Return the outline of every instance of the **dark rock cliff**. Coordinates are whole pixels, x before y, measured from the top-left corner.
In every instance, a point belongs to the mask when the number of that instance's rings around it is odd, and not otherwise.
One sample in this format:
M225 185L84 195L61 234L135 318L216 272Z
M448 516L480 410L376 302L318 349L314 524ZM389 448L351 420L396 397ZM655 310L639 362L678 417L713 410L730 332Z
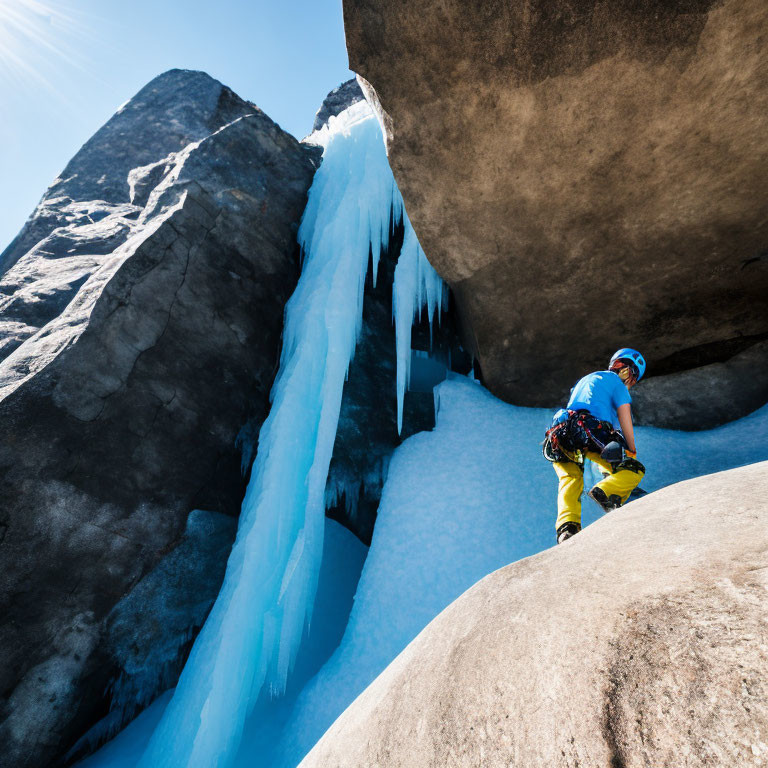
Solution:
M353 78L343 83L329 93L315 116L313 127L313 131L318 131L327 123L331 117L336 116L355 103L364 100L365 97L356 79Z
M262 421L278 357L284 303L299 276L295 234L317 160L317 151L294 140L258 109L203 73L174 70L155 79L127 104L82 148L49 190L28 223L2 257L0 316L0 421L4 438L0 447L0 696L0 766L50 766L111 705L106 690L120 672L115 662L116 624L105 620L115 606L182 539L191 509L237 515L244 486L235 440L242 427ZM221 549L221 536L211 536L211 547Z
M350 67L358 73L386 128L390 161L424 251L455 292L467 342L480 360L485 383L495 394L522 405L558 404L581 372L603 366L616 347L640 347L650 361L677 361L676 374L690 367L724 362L722 352L768 334L768 217L768 152L764 138L768 125L768 6L761 0L642 1L626 0L574 3L559 0L389 3L382 0L343 0ZM755 398L751 391L732 390L736 416ZM765 355L750 373L768 387Z
M685 371L652 377L643 381L632 391L633 417L638 424L685 430L697 430L710 429L746 415L768 402L768 378L765 374L765 367L768 360L768 340L752 344L746 349L725 359Z

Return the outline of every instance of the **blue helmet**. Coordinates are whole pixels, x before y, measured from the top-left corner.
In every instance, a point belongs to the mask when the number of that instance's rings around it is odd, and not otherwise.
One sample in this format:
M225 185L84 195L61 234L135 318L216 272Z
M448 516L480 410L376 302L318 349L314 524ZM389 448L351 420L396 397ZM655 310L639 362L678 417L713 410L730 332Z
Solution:
M637 382L641 379L646 369L646 363L643 357L637 350L630 348L623 348L615 352L610 361L609 367L619 360L629 362L637 371Z

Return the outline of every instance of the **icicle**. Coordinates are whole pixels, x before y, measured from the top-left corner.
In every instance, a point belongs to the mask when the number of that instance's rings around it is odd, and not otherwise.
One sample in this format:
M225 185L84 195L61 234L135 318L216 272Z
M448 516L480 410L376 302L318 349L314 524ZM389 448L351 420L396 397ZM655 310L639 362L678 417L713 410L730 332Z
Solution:
M273 388L271 412L260 430L257 452L222 590L193 648L174 695L140 762L141 768L223 768L230 764L241 737L244 720L262 691L282 692L311 612L322 555L325 485L335 437L344 382L361 327L364 283L370 252L375 270L381 248L388 243L392 207L400 200L386 157L380 128L365 101L358 103L334 119L311 139L324 146L323 162L314 179L298 236L305 257L300 281L286 308L283 350L278 377Z
M401 252L395 271L393 287L393 310L396 333L396 346L397 368L396 380L397 394L397 418L398 434L402 431L404 395L408 387L410 379L411 349L411 332L414 319L421 318L421 309L426 306L430 329L430 343L435 312L439 313L444 303L444 284L439 276L429 263L419 244L407 214L404 214L404 239Z

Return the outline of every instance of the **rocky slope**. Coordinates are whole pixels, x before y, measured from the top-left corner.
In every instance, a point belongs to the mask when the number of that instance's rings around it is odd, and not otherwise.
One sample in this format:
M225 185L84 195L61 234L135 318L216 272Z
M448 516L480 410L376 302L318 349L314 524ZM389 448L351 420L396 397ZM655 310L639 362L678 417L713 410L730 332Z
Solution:
M236 440L243 427L263 420L278 355L284 303L298 278L295 232L318 159L317 151L298 143L258 109L203 73L174 70L155 79L127 104L83 147L48 191L28 223L1 258L0 303L0 417L4 438L0 450L0 655L0 733L2 766L47 766L111 706L108 686L131 665L117 658L122 647L141 659L158 636L140 626L131 642L110 611L183 537L189 514L194 508L232 515L238 513L244 486ZM185 539L201 561L219 560L235 527L216 525L210 534ZM199 600L189 600L187 620L176 615L171 632L185 640L201 621ZM221 568L188 578L202 601L215 597Z
M302 768L357 766L568 766L759 766L768 759L768 692L765 681L768 664L768 538L764 500L768 491L768 462L684 482L655 493L603 518L566 544L508 566L483 579L436 618L342 716L301 764Z
M356 79L353 78L343 83L331 91L326 97L320 108L317 112L313 124L313 132L321 130L323 126L327 124L331 117L336 116L357 102L364 100L365 97Z
M343 0L350 67L360 75L386 126L390 161L418 236L432 264L453 287L464 322L466 337L479 359L485 381L494 393L518 404L552 406L582 372L599 367L618 346L638 346L667 373L723 362L768 334L768 219L768 153L763 137L768 127L768 7L760 0L568 3L563 0L448 2L387 3L383 0ZM765 353L750 373L768 390Z
M768 340L752 344L744 350L721 362L715 362L680 372L651 377L640 382L632 392L634 418L636 423L673 429L692 430L709 429L745 416L768 402L768 376L763 375L768 357Z

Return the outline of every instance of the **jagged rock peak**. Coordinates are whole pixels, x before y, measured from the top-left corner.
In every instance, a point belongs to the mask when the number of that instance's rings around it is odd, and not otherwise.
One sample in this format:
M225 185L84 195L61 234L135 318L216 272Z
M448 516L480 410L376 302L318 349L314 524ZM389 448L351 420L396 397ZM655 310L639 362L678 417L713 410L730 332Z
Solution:
M352 78L332 90L326 97L316 114L313 126L313 132L321 129L328 121L331 117L339 114L349 107L356 103L365 99L364 95L356 79Z
M51 188L58 195L65 194L80 198L84 192L94 192L88 196L115 202L127 201L129 192L127 175L132 168L153 162L211 134L221 127L244 115L262 112L255 105L242 99L227 87L204 72L190 70L172 69L156 77L120 108L113 116L83 147L70 162ZM145 120L148 113L154 117L152 121Z
M316 150L297 141L255 107L204 73L174 70L157 77L124 106L83 146L45 196L3 259L0 281L0 427L8 439L0 445L0 530L3 563L0 584L0 690L0 768L55 766L73 743L110 709L106 736L177 677L185 650L173 646L192 638L219 587L223 568L207 568L200 583L171 599L178 623L160 615L126 645L111 629L117 603L147 605L141 595L125 598L137 584L157 594L170 594L179 568L154 569L165 554L185 545L198 563L225 558L235 525L224 526L223 534L183 540L191 509L236 516L245 490L237 439L247 424L255 434L263 419L278 359L284 307L299 274L296 232L316 166ZM151 669L130 659L156 659Z
M132 187L129 177L134 169L150 166L194 142L199 141L240 117L256 113L269 120L255 105L242 99L227 87L204 72L188 70L172 69L156 77L121 107L79 150L49 187L33 215L19 234L0 256L0 273L6 272L25 253L56 227L71 223L71 218L59 211L63 204L73 201L102 201L112 206L132 203Z

